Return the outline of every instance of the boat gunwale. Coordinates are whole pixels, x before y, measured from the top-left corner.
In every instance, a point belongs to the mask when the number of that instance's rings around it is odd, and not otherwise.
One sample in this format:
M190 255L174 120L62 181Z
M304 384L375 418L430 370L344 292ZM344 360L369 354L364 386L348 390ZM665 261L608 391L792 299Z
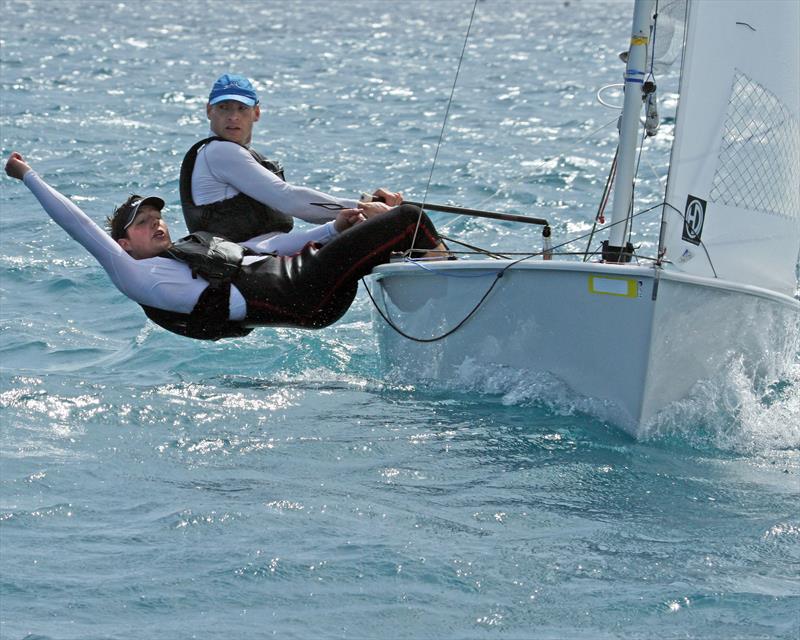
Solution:
M693 285L752 295L793 307L800 313L800 300L796 297L762 287L716 278L686 274L673 269L649 265L561 261L557 260L529 262L510 259L488 260L465 259L467 260L408 261L401 263L390 263L377 266L370 275L378 283L384 278L397 275L410 276L424 276L437 275L436 271L446 272L464 270L497 272L507 269L511 271L564 271L594 273L612 277L639 277L666 280Z

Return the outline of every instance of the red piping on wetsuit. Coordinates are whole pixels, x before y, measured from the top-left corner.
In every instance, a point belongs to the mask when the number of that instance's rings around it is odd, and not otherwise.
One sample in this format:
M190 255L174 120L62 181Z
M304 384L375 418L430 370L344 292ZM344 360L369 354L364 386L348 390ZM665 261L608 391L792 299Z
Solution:
M308 314L299 314L274 305L262 300L246 300L247 304L259 309L266 309L290 318L307 319L310 315L320 311L338 291L344 281L348 279L354 271L358 270L363 264L381 253L390 249L404 239L412 235L416 232L418 226L416 221L407 227L405 231L372 250L364 256L342 275L339 278L323 297L320 303ZM427 227L423 226L419 230L431 241L434 247L439 239L432 235Z
M390 248L401 240L414 234L419 224L415 222L407 227L403 233L391 239L382 245L374 249L366 255L341 276L325 296L314 311L319 311L329 300L333 296L344 281L349 278L351 274L372 257ZM437 241L430 233L426 227L420 227L421 230L435 246Z

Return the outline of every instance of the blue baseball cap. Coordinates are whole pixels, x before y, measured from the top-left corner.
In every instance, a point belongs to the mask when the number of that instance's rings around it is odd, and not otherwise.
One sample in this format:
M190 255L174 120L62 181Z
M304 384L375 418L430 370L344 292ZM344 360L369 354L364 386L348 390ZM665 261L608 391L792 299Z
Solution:
M251 107L257 105L259 101L256 92L249 80L244 76L233 74L224 74L215 81L209 96L208 104L213 105L226 100L235 100Z

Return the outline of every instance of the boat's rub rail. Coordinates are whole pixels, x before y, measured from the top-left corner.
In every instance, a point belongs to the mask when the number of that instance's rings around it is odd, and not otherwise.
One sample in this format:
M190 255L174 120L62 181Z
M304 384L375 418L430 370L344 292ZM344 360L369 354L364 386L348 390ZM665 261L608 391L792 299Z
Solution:
M372 277L378 282L387 277L396 276L411 276L454 275L459 272L469 272L475 276L477 271L489 274L501 271L560 271L579 272L592 275L626 278L673 280L687 284L758 296L796 307L800 310L800 301L791 296L759 287L720 279L691 275L652 265L640 265L605 263L593 263L558 261L519 262L515 265L513 260L458 260L454 261L434 261L418 264L411 261L381 265L373 271Z

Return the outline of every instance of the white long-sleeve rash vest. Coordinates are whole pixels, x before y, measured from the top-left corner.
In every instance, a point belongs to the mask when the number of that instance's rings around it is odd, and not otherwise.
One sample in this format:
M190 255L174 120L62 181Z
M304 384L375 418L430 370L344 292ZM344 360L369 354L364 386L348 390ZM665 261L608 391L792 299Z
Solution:
M193 201L199 205L208 204L228 199L242 193L280 212L320 226L301 232L282 233L278 232L266 234L249 240L241 244L260 253L276 252L282 255L290 255L299 251L309 242L319 242L323 244L337 234L332 224L337 212L310 203L326 203L351 208L358 207L358 200L338 198L316 190L287 183L259 164L247 149L236 143L226 141L214 140L203 146L198 152L191 183Z

